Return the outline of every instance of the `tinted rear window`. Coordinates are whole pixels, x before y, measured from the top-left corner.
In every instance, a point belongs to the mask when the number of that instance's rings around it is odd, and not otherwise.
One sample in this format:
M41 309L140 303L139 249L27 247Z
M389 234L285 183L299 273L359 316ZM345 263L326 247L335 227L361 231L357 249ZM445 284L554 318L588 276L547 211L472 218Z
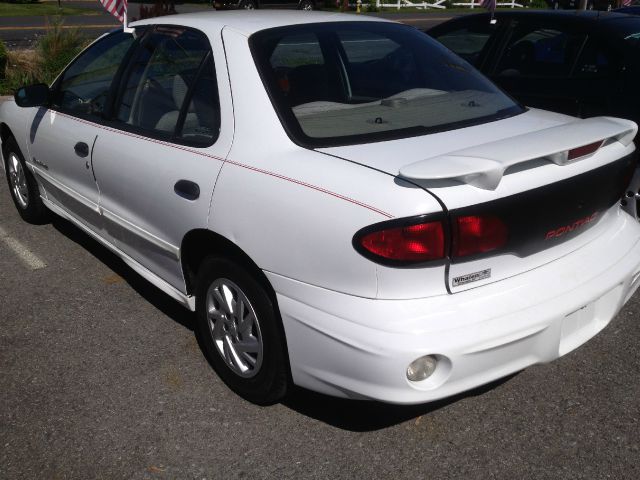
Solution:
M269 94L287 131L298 143L313 146L343 145L414 136L488 122L520 113L524 110L499 90L471 66L423 33L409 26L388 23L366 22L337 22L277 28L259 32L250 38L252 53Z

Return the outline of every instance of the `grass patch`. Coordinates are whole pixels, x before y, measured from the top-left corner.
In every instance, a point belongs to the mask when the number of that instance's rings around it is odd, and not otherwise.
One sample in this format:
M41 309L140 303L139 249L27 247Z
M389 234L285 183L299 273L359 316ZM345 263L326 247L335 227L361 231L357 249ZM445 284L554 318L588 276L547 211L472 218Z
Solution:
M16 90L22 86L39 82L40 71L38 64L38 57L35 50L15 50L7 52L6 78L0 80L0 94L5 95L12 95Z
M8 3L1 2L0 5L0 17L28 16L77 15L97 15L101 13L97 10L75 7L64 6L58 9L57 2L37 3L28 4Z

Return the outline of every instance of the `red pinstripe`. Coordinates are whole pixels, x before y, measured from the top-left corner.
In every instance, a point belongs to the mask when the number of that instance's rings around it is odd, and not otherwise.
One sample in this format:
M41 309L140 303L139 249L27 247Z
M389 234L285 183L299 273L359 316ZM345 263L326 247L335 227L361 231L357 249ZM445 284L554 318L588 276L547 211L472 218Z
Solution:
M292 178L273 172L219 157L178 145L150 138L109 127L62 113L56 111L56 114L73 120L111 132L154 143L184 151L189 153L224 162L256 172L267 175L318 191L370 210L388 218L393 218L392 215L377 208L354 199L306 182Z

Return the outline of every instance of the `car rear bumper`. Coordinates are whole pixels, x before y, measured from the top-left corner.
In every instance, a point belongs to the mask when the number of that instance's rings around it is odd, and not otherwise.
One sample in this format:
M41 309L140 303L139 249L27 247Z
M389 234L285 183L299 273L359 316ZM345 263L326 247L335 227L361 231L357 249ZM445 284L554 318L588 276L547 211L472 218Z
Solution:
M379 300L356 297L331 291L266 272L275 289L287 338L293 380L297 385L332 395L352 398L371 399L400 404L423 403L454 395L511 374L533 364L552 361L576 348L594 336L608 324L640 285L640 224L621 210L606 232L580 249L553 262L511 278L460 293L413 300ZM435 373L422 382L410 382L406 376L407 367L415 359L426 354L435 355L439 360Z

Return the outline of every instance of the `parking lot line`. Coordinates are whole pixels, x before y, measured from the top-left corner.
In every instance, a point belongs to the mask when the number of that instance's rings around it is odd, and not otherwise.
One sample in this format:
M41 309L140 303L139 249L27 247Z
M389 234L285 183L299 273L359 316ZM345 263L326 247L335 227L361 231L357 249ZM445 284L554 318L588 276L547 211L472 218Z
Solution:
M0 225L0 240L8 246L20 259L26 266L32 270L36 270L44 268L48 265L16 239L7 234L7 233Z

